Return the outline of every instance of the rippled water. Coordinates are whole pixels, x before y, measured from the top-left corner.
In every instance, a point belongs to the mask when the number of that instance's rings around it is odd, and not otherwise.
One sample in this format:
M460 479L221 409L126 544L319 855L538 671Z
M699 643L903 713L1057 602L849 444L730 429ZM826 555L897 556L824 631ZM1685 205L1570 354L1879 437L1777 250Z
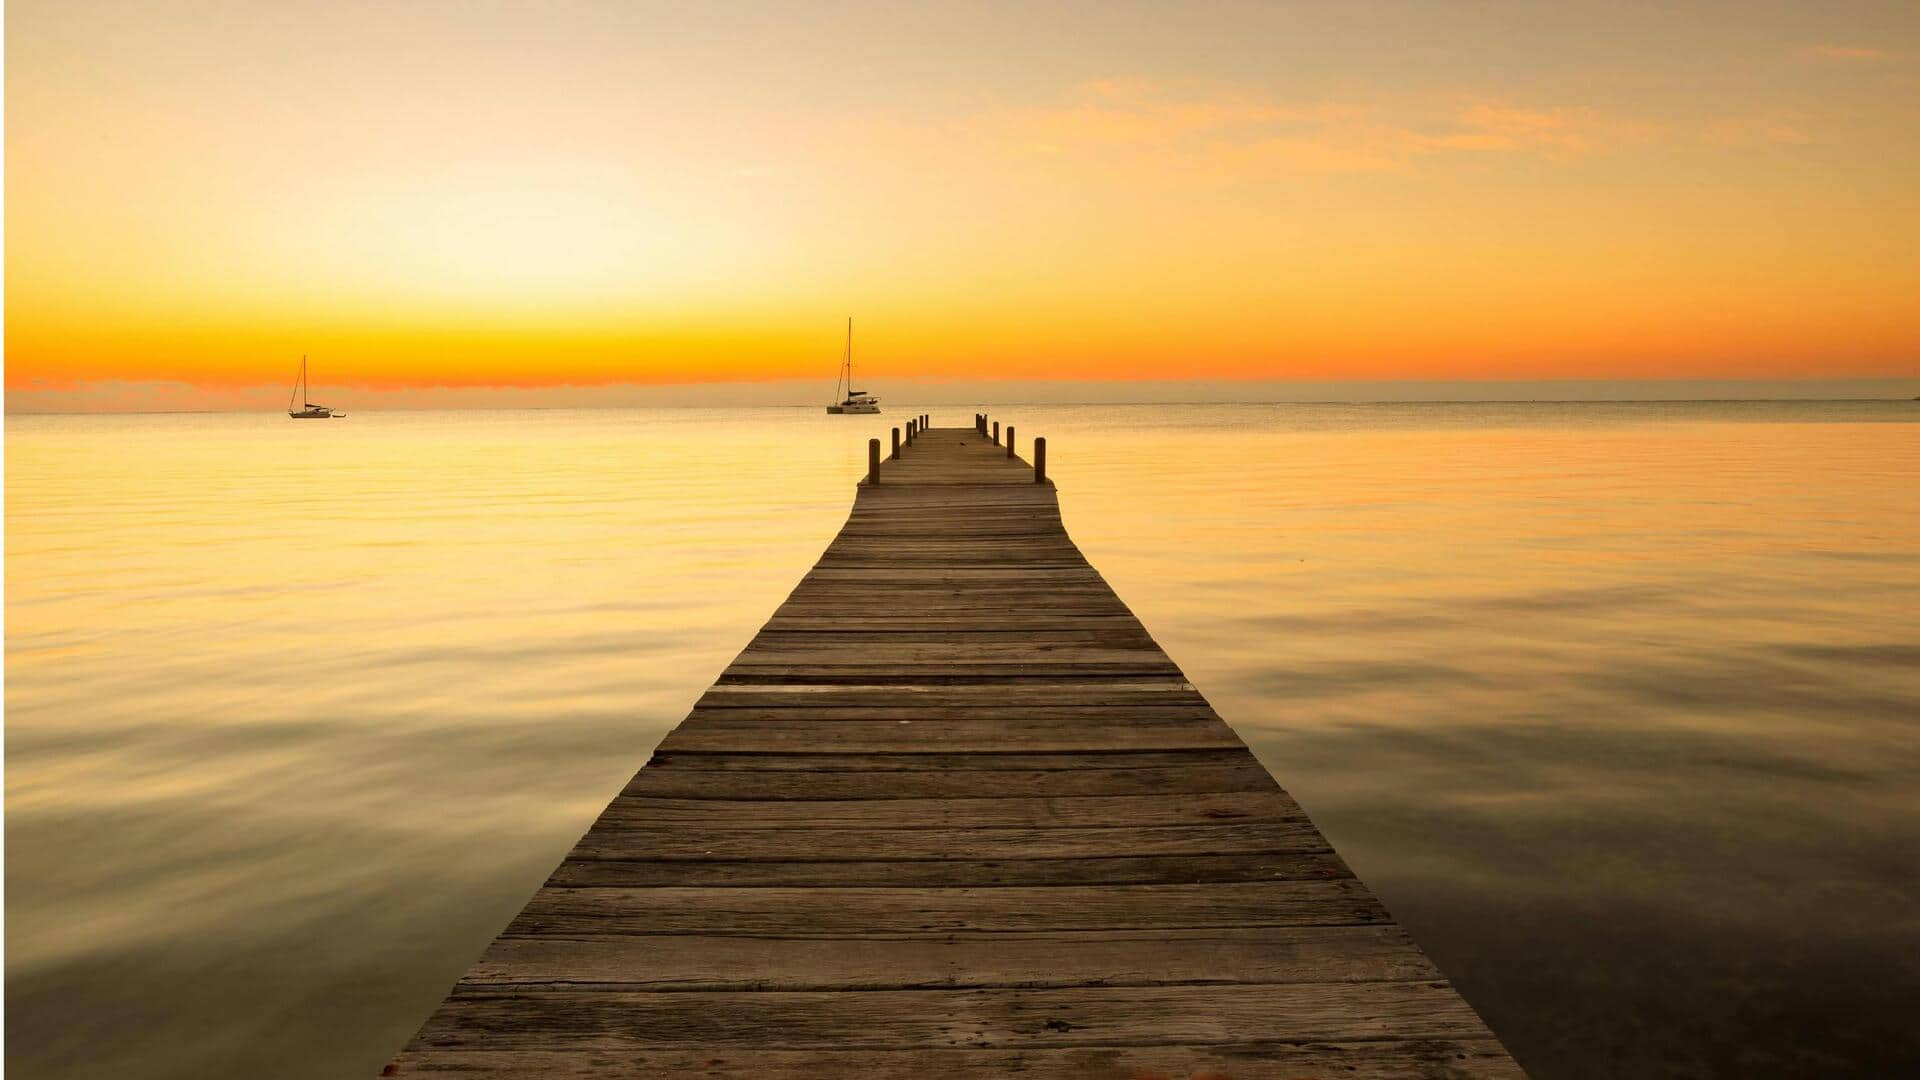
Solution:
M1920 1058L1910 1007L1920 988L1920 412L1910 403L1024 407L991 410L1048 441L1071 532L1118 591L1538 1077L1886 1073ZM250 416L14 417L7 422L6 1063L31 1077L348 1076L375 1073L811 563L845 517L868 437L895 420L774 410L359 414L328 424Z

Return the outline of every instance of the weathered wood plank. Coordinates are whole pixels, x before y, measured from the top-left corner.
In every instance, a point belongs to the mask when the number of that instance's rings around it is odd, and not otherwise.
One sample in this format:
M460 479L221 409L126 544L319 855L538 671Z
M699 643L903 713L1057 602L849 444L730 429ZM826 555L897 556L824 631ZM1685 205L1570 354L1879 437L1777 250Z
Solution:
M717 683L696 702L699 708L749 707L768 708L789 705L808 707L839 705L871 707L894 705L905 707L1012 707L1036 705L1126 706L1188 705L1206 707L1206 699L1185 682L1174 679L1129 679L1084 683L1057 681L934 684L924 683L813 686L735 681Z
M569 859L590 860L633 858L765 861L806 861L1091 859L1124 856L1186 855L1191 856L1328 850L1324 837L1305 818L1290 822L1200 824L1175 826L1042 829L998 827L885 829L723 828L679 826L630 826L604 817L573 847Z
M1354 878L1323 878L1194 884L965 888L758 887L543 888L506 930L508 936L593 936L624 933L768 934L878 937L935 932L1146 930L1279 926L1372 924L1389 921L1378 901Z
M1233 1044L1121 1046L1040 1049L926 1048L879 1050L729 1048L725 1050L462 1051L426 1049L405 1056L394 1074L405 1076L453 1076L492 1080L515 1078L696 1077L705 1080L822 1080L827 1077L869 1080L930 1080L934 1078L1017 1076L1027 1080L1298 1080L1334 1076L1359 1080L1517 1080L1523 1075L1494 1038L1482 1037L1237 1043Z
M1220 719L1217 713L1203 704L1174 702L1165 704L1126 706L1042 705L998 706L987 704L961 706L841 705L812 706L807 704L765 708L738 706L693 709L687 720L781 721L791 723L861 720L894 721L902 720L995 723L1005 721L1056 722L1094 729L1143 723Z
M1052 987L1434 980L1440 975L1395 925L1323 927L1053 931L881 938L853 938L698 935L513 936L499 938L467 974L462 986L477 991L579 989L689 991L860 991L971 987Z
M854 569L815 567L804 580L812 582L839 582L856 584L942 586L992 585L1006 587L1029 585L1051 586L1067 583L1097 583L1105 587L1106 582L1091 565L1067 568L1028 569L1019 567L993 568L954 567L946 568Z
M690 860L566 860L547 880L554 887L640 888L661 886L747 888L779 887L978 888L1285 881L1350 876L1345 864L1329 849L1324 851L1192 856L1184 855L1012 860L998 859L851 862L847 861L805 862Z
M1093 629L1009 632L998 628L960 633L918 626L882 631L850 632L763 630L740 656L744 658L763 653L777 654L800 651L807 653L845 651L865 656L905 654L961 658L976 656L984 658L1020 657L1038 650L1054 653L1077 654L1082 651L1099 656L1111 651L1146 651L1165 656L1137 621L1111 627Z
M829 629L839 631L856 630L881 632L899 629L937 628L958 633L1031 629L1036 630L1064 630L1099 627L1103 624L1128 621L1129 617L1119 612L1075 614L1059 611L1037 614L1014 611L1002 612L958 612L950 614L922 614L911 616L832 616L829 609L797 609L790 613L785 609L768 621L767 628L793 632L804 632Z
M1244 745L1220 719L1208 718L1133 721L1098 730L1071 719L903 719L881 718L846 720L804 719L737 720L714 718L686 722L659 745L662 752L709 752L764 753L807 751L845 753L1010 753L1022 751L1095 752L1122 750L1191 750L1237 748Z
M1139 721L1096 729L1078 721L962 720L721 720L685 721L660 743L661 752L772 752L808 750L839 752L947 752L1096 751L1106 749L1160 750L1231 748L1244 745L1222 721L1212 718L1161 722Z
M1275 787L1260 791L1174 795L1058 797L804 801L685 799L620 796L603 813L601 821L621 820L635 827L693 824L715 826L776 825L793 828L930 828L1003 827L1052 828L1172 825L1229 821L1288 821L1302 819L1304 813L1289 795Z
M947 672L923 656L910 654L890 663L884 655L865 660L853 656L828 654L802 657L770 663L765 656L749 656L727 668L715 685L725 687L740 684L786 684L797 690L826 683L835 687L907 685L934 687L959 685L995 689L1017 688L1022 685L1077 686L1084 690L1099 684L1158 683L1182 681L1179 669L1148 650L1128 648L1106 650L1113 655L1099 655L1100 651L1063 648L1021 657L976 657L972 663L957 659ZM795 676L814 674L817 669L836 674L835 680L801 679ZM879 670L864 679L862 668L884 669L898 666L898 671Z
M1276 1017L1284 1017L1289 1035L1300 1040L1400 1037L1457 1038L1482 1036L1485 1027L1446 983L1397 981L1047 989L986 989L843 992L611 992L515 991L497 994L463 988L421 1030L421 1043L448 1049L748 1048L769 1046L834 1049L928 1046L1037 1047L1250 1042L1273 1038Z
M1238 764L1144 768L1005 769L837 770L814 772L803 770L707 770L647 767L630 780L623 794L681 798L809 800L1110 796L1184 793L1191 794L1268 790L1277 786L1269 775L1249 754L1249 760Z
M1011 752L836 752L824 747L810 752L756 753L691 751L655 754L651 766L661 769L719 771L733 770L826 772L949 771L979 770L1076 772L1091 769L1179 769L1258 764L1244 745L1229 748L1211 747L1172 750L1121 748L1093 751L1042 751L1026 748Z

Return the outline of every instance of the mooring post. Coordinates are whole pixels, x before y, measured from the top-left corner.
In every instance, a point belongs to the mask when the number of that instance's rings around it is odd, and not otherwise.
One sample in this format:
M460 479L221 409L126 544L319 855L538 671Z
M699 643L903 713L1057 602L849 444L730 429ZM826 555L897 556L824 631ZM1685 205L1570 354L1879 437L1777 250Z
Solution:
M896 458L899 456L901 445L901 432L900 428L896 426L891 429L891 457Z
M1016 430L1013 425L1009 425L1006 430L1006 446L1007 456L1010 460L1015 457L1015 450Z
M1043 484L1047 482L1046 473L1046 438L1037 436L1034 440L1034 458L1035 482Z
M995 420L992 424L992 440L997 446L1000 441L1000 422Z
M910 420L906 423L905 436L905 444L910 447L913 442L915 434L915 427L916 421Z
M868 483L876 485L880 482L880 454L881 444L879 438L870 438L868 448Z

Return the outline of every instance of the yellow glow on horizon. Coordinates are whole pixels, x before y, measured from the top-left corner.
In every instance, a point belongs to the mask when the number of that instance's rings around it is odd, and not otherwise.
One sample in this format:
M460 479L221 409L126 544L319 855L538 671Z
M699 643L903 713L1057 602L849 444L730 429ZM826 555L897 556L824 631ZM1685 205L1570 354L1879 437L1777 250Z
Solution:
M1315 44L1362 35L1361 16L1298 13L1261 62L1229 72L1200 39L1233 31L1171 27L1126 49L1069 24L1022 26L1064 50L1016 76L979 44L1012 25L990 12L936 16L947 45L900 25L846 40L834 19L760 11L793 37L789 51L763 47L765 27L741 14L682 17L566 4L539 14L427 4L251 18L44 1L8 7L7 387L16 390L100 380L175 380L217 387L275 382L302 352L321 357L335 386L540 385L819 377L837 355L839 319L855 314L864 369L874 377L1423 379L1910 375L1920 350L1920 266L1904 246L1920 228L1920 51L1920 17L1891 17L1866 49L1788 22L1731 33L1706 13L1676 22L1673 52L1649 51L1631 78L1601 77L1617 59L1569 34L1546 43L1559 55L1515 62L1520 44L1485 28L1457 48L1508 63L1504 77L1425 74L1383 39L1380 57L1350 68L1327 67ZM1409 5L1394 20L1434 19Z

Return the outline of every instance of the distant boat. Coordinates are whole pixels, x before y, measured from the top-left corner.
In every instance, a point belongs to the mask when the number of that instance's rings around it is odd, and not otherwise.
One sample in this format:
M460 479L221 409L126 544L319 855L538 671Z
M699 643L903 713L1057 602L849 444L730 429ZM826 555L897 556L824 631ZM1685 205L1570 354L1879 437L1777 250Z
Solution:
M346 414L306 400L308 389L307 357L303 354L300 376L290 396L288 414L290 418L299 419L326 418L344 418ZM295 409L295 402L299 402L302 407Z
M853 389L851 385L851 319L849 316L843 363L836 380L835 397L842 399L825 407L828 414L876 414L880 412L879 399L860 390ZM844 386L845 396L840 398Z

